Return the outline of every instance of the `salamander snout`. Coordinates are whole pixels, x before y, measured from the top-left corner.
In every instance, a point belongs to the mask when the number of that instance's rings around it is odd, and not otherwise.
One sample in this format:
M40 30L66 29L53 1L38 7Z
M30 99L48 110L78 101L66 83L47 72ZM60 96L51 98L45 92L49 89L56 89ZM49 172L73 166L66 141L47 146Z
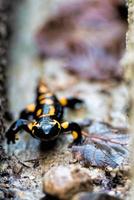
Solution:
M45 141L53 140L57 138L59 135L61 128L61 127L58 121L57 121L53 119L49 119L45 120L40 120L37 124L33 126L32 131L34 133L35 137Z

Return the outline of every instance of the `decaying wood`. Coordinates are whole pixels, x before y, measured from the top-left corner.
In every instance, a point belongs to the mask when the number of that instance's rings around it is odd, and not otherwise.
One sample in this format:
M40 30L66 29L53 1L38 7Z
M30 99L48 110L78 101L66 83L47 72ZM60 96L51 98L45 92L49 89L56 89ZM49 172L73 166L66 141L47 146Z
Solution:
M8 61L7 58L8 51L8 47L9 39L8 40L9 34L9 20L8 20L10 9L10 4L8 0L7 1L1 0L0 3L0 141L2 138L2 136L5 130L5 114L7 105L6 86L6 69Z
M131 194L128 199L131 200L134 198L134 160L133 156L134 148L134 41L133 37L134 33L134 2L133 0L129 0L128 2L128 6L129 16L128 15L129 29L127 35L127 51L125 56L124 57L123 61L124 65L126 68L126 80L129 82L130 86L130 90L129 90L131 101L131 108L129 118L130 127L131 139L131 151L130 155L131 159L131 167L132 185L131 190L130 194Z

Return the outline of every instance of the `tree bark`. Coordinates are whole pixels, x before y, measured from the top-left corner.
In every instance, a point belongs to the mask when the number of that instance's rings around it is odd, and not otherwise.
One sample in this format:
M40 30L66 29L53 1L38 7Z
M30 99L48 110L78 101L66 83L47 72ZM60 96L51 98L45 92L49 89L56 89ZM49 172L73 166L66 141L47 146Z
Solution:
M131 141L130 140L131 154L130 152L131 161L132 185L129 200L133 200L134 196L134 159L133 155L134 151L134 36L134 2L133 0L129 0L128 3L128 20L129 26L128 31L126 37L126 53L123 59L123 63L125 68L126 68L126 72L125 77L126 75L126 80L128 81L130 85L130 88L129 93L130 91L131 106L129 118L130 127Z
M8 110L7 96L6 81L6 70L8 66L8 54L9 48L10 30L10 16L12 8L10 0L0 0L0 141L2 140L4 131L5 129L5 114Z

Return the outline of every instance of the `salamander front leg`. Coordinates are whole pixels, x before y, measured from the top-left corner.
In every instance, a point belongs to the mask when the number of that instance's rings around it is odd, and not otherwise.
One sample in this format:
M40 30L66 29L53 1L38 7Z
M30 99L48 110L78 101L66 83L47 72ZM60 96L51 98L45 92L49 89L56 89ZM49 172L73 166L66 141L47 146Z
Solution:
M62 97L64 98L62 98L59 100L60 104L64 107L67 107L73 109L75 108L77 104L82 104L83 102L83 100L73 97L67 98Z
M82 138L81 129L80 127L77 123L73 122L68 123L70 122L64 122L61 124L62 130L63 132L67 132L71 131L71 133L73 137L74 141L73 140L73 144L78 144L82 142Z
M25 131L30 133L31 134L32 134L30 129L29 124L30 124L28 120L23 119L19 119L13 123L7 131L6 133L7 143L9 144L10 142L15 143L15 141L17 138L16 139L17 133L21 130L25 130Z

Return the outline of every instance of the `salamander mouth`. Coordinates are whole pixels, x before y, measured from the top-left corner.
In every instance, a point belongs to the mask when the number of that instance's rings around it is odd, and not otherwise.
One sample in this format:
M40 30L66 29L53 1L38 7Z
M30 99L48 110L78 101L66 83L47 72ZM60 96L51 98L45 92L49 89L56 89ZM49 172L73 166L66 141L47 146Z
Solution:
M43 141L49 141L54 140L58 137L60 133L60 128L59 130L58 124L56 124L53 126L49 125L51 124L46 124L46 125L39 127L41 126L36 127L38 126L33 127L34 136L38 139L42 140Z
M48 140L47 138L43 138L41 140L45 142L53 141L57 139L59 135L56 135L57 136L51 137ZM39 139L40 139L40 138Z

